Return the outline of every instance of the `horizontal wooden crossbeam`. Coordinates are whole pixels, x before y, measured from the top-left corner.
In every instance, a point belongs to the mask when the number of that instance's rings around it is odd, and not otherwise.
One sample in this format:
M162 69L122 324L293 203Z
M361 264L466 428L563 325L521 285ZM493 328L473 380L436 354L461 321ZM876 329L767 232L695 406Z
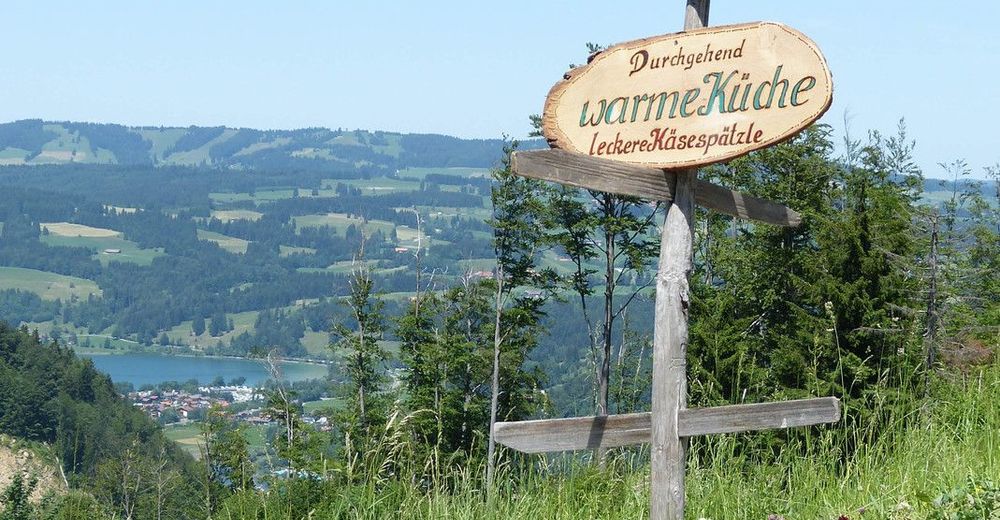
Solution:
M672 201L676 178L672 171L633 165L621 162L555 149L550 150L522 151L513 153L512 172L522 176L582 188L654 200ZM781 226L798 226L802 217L793 210L780 204L741 193L704 181L698 180L695 191L695 202L701 206L740 218L754 220Z
M494 431L497 442L524 453L535 453L619 447L650 442L651 413L635 413L619 415L496 423ZM835 422L840 419L840 402L835 396L768 403L724 406L681 410L678 415L678 430L681 437L770 429L777 429Z

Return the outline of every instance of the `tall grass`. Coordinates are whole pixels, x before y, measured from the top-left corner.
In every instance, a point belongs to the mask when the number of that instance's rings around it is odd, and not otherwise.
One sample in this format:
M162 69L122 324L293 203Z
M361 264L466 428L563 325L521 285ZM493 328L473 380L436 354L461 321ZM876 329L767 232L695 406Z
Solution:
M889 418L881 432L861 423L833 425L794 432L784 437L766 433L717 436L692 440L687 477L687 509L689 518L748 520L773 518L834 520L838 518L913 519L937 518L935 497L971 482L1000 481L1000 362L935 386L933 396L903 415ZM335 485L330 482L283 482L267 493L256 492L233 496L219 510L216 518L456 519L636 519L648 517L648 469L646 454L642 449L613 453L602 470L574 456L510 458L499 470L496 489L483 489L482 464L458 465L435 454L416 458L404 432L405 418L392 420L380 443L353 462L352 478ZM760 445L774 446L774 439L784 439L777 449L759 449Z

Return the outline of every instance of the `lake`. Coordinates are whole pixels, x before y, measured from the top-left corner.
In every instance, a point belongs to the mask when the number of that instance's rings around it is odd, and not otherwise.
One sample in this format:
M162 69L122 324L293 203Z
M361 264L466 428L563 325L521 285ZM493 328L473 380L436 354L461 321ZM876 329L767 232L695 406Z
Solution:
M98 369L109 374L114 382L130 382L137 388L146 384L156 384L166 381L177 381L182 383L190 379L196 379L202 384L207 384L217 377L222 376L227 382L236 377L245 377L248 385L257 385L270 378L261 361L232 358L175 356L158 354L138 353L114 354L100 354L78 353L80 357L91 359ZM292 382L301 380L326 377L328 368L324 365L288 361L281 364L285 379Z

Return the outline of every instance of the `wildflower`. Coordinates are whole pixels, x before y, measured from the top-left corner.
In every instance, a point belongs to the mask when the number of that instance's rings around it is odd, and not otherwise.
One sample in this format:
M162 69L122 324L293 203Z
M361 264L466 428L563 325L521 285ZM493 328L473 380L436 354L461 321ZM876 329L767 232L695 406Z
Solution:
M894 508L898 512L908 512L912 510L912 506L909 504L904 500L897 504L898 505Z

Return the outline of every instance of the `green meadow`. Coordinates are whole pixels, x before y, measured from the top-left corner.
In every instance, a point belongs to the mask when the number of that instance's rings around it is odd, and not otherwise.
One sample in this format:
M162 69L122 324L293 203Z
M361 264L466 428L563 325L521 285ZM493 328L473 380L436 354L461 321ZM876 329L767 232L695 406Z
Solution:
M101 291L95 282L86 279L30 269L11 267L0 267L0 290L11 289L32 292L47 300L68 300L74 297L85 300L90 294L101 296Z
M198 229L197 234L199 240L211 241L217 244L223 249L232 253L242 254L246 253L249 242L243 239L237 238L206 230Z
M138 244L120 237L61 236L53 234L40 236L41 241L51 246L74 247L84 247L94 250L94 258L98 259L103 265L113 262L128 262L140 265L149 265L154 258L165 255L162 248L147 249L141 248Z
M870 406L887 421L881 426L846 420L827 426L790 430L784 434L764 433L728 434L691 440L686 473L686 518L704 520L992 520L1000 517L1000 391L1000 363L975 368L964 375L950 375L932 385L932 396L902 409L887 405L889 394L876 398ZM392 418L376 444L338 470L359 476L356 482L314 498L311 517L374 520L386 518L488 520L531 518L553 520L648 518L648 449L620 449L610 452L603 467L590 462L589 453L515 456L499 467L495 488L484 488L482 463L458 464L434 452L418 454L406 432L406 424L414 415ZM284 494L249 491L231 496L214 517L227 520L280 517L289 506ZM424 475L417 480L386 478L379 468L388 468L405 475ZM330 407L333 401L304 402L306 413Z

